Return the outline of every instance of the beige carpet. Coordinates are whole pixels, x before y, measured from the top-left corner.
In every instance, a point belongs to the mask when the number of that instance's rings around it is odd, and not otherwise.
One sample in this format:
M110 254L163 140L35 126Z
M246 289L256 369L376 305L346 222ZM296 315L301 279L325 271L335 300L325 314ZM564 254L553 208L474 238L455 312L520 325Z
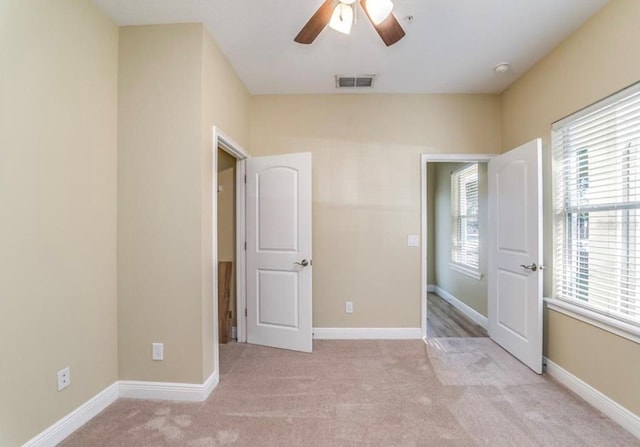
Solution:
M119 400L65 441L62 446L208 447L213 446L457 446L518 446L640 446L640 441L553 381L533 373L489 340L480 338L454 339L433 339L426 345L421 341L315 341L313 354L303 354L248 345L221 345L221 382L206 402L196 404Z

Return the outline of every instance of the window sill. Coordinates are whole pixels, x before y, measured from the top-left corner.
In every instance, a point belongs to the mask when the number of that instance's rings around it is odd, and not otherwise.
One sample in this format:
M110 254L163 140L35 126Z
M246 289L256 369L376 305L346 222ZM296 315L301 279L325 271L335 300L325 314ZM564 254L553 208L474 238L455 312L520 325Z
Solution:
M449 265L451 269L470 277L477 280L481 280L483 276L479 271L460 265L461 264L450 263Z
M629 340L634 342L640 344L640 328L635 326L595 312L586 309L558 299L550 298L544 298L548 308L555 311L584 322Z

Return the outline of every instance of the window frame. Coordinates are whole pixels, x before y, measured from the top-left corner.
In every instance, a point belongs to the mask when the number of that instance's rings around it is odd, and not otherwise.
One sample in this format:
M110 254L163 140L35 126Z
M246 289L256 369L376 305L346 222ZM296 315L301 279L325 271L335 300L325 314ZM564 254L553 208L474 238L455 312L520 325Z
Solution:
M480 196L479 191L480 182L479 175L479 162L472 162L453 170L450 175L451 189L450 193L451 223L451 236L450 259L449 267L453 270L478 280L482 280L482 275L480 272L480 235L479 226L480 222L479 209ZM456 250L457 230L461 220L465 220L471 218L475 218L478 227L477 234L477 250L475 254L476 265L474 265L459 261L457 257L458 251ZM454 182L454 176L458 176L470 168L475 168L476 186L475 192L476 208L476 213L469 215L460 213L460 203L462 195L460 191L454 192L454 183L456 190L460 182ZM454 215L454 210L459 212ZM466 190L463 195L466 197Z
M570 124L620 101L640 93L640 83L636 83L605 98L552 124L552 186L554 199L553 242L554 251L552 289L555 296L551 298L544 298L549 308L626 338L640 344L640 322L633 321L604 311L593 304L578 302L576 298L570 298L559 296L558 290L563 280L563 273L562 269L566 262L562 254L566 244L573 243L567 233L568 219L573 214L572 224L580 226L581 215L588 215L591 210L576 212L575 205L571 206L563 202L565 198L562 194L564 183L564 166L567 161L566 153L558 153L558 149L554 143L555 134L565 128ZM588 239L589 227L576 228L577 233L583 231L582 236L578 235L578 239ZM573 276L573 280L577 283L583 280L580 276L580 267ZM581 157L580 151L573 151L570 155ZM582 173L579 168L577 176L579 182ZM588 186L589 179L587 172L585 181ZM577 242L577 249L580 249L580 241ZM588 257L586 263L588 269Z

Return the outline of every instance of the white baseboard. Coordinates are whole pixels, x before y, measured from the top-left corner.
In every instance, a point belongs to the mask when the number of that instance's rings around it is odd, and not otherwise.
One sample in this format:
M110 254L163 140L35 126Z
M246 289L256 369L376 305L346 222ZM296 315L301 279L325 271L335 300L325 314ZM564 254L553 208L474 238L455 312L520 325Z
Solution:
M545 357L546 371L549 375L575 393L590 404L638 438L640 438L640 417L605 395L552 361Z
M434 293L436 290L436 285L434 284L427 284L427 292L430 293Z
M435 286L435 293L439 296L447 301L473 321L482 327L486 330L488 330L488 319L484 316L461 301L451 294L445 290L438 286Z
M72 433L105 409L118 398L118 382L115 382L104 390L58 421L30 440L23 444L23 447L55 447Z
M213 372L204 384L196 384L132 381L119 381L114 383L85 403L27 442L21 447L54 447L114 402L119 398L129 398L194 402L205 401L219 382L218 372Z
M415 328L313 328L313 338L316 339L403 339L421 339L421 327Z
M119 381L119 397L124 398L129 398L155 400L184 401L182 402L200 402L205 400L217 385L219 381L217 370L202 384L177 383L159 382L135 381Z

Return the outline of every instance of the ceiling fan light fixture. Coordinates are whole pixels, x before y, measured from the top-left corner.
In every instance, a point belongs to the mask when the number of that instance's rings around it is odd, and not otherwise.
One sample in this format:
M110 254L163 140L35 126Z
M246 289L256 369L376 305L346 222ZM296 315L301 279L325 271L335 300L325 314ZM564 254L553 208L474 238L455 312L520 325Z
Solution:
M393 4L391 0L366 0L366 9L369 16L372 22L376 25L378 25L384 21L391 13L393 9Z
M351 28L353 23L353 19L354 15L352 7L350 5L339 2L334 10L330 21L329 26L333 29L344 34L350 34Z

